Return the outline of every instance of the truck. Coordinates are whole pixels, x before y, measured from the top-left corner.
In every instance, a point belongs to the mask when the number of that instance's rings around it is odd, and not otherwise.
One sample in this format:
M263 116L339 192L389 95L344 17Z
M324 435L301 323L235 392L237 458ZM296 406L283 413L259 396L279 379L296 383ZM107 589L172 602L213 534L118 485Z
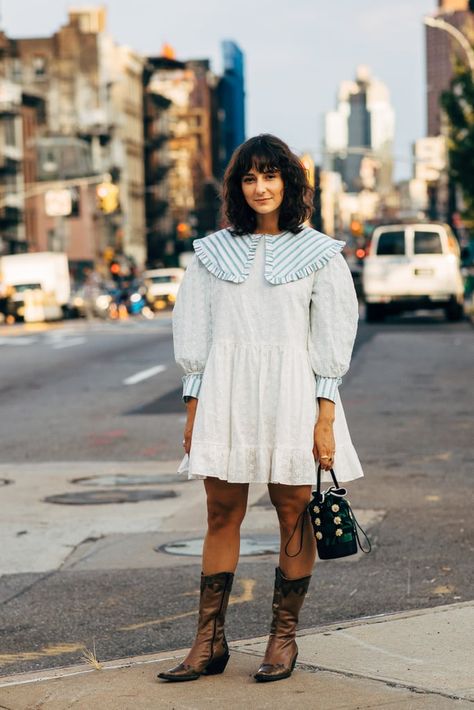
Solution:
M23 320L27 322L37 322L61 319L67 310L71 291L68 259L66 253L52 252L30 253L7 255L0 258L0 279L7 288L10 295L8 307L9 313L17 320Z

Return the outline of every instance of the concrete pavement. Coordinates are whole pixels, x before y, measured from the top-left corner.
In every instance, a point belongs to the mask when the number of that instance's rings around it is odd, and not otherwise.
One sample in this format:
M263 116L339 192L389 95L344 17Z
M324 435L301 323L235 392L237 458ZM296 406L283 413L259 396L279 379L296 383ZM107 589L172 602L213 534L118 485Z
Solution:
M141 710L170 709L177 710L238 709L250 707L260 710L268 708L289 709L359 710L370 708L400 710L445 710L474 707L474 682L469 647L474 618L474 602L467 602L428 609L360 619L304 631L299 636L299 656L297 669L290 679L273 684L256 684L252 677L263 653L265 639L250 639L233 643L231 660L223 676L203 677L196 682L181 684L168 684L156 680L156 674L184 655L184 651L107 662L98 670L86 665L0 678L0 708L8 710L92 710Z

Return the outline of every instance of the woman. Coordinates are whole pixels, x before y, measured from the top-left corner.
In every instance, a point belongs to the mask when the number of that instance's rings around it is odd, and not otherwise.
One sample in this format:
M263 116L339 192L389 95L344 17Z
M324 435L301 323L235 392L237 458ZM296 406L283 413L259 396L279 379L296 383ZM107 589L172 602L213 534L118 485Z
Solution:
M198 630L194 644L183 662L158 677L172 681L196 680L200 675L222 673L230 657L224 631L224 619L239 554L240 527L246 511L249 482L266 482L278 516L281 541L279 563L276 573L271 631L265 657L255 677L258 681L275 681L290 676L297 658L296 627L315 561L314 535L306 533L301 553L292 558L284 552L299 516L310 499L317 463L324 469L323 480L330 480L329 468L334 467L339 480L350 480L364 475L351 442L337 388L348 368L357 327L358 307L350 272L340 252L344 244L303 225L311 215L311 192L303 164L279 138L265 134L248 140L235 151L224 177L224 208L230 227L193 242L195 254L181 285L172 318L176 361L184 368L183 395L188 410L183 443L186 455L179 470L187 470L189 478L203 478L207 496L208 527L203 554Z

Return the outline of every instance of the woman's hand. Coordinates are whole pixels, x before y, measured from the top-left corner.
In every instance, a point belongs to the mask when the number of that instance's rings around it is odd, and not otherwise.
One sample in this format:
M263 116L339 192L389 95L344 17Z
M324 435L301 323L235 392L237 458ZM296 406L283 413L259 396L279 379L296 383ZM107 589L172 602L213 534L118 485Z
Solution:
M331 400L319 399L319 416L314 429L314 438L313 453L315 460L319 460L322 470L329 470L333 467L335 450L335 441L333 429L335 405Z
M190 398L186 404L187 412L187 418L184 429L183 438L183 446L186 453L188 454L190 453L192 438L193 429L195 416L198 402L198 398Z

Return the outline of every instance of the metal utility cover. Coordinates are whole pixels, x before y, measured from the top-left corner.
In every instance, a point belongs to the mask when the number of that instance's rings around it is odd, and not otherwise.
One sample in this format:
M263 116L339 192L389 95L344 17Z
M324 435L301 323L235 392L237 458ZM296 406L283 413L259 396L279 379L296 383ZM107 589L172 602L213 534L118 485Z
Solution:
M280 545L278 536L262 535L241 537L240 556L258 556L272 554L278 554ZM189 539L174 541L155 548L155 552L162 552L173 555L186 556L202 556L203 538Z
M172 490L147 489L143 490L127 489L118 489L112 490L98 490L67 493L50 496L44 499L44 502L65 505L97 505L127 503L134 503L143 501L154 500L177 497L178 494Z
M179 483L186 482L186 478L177 474L142 474L138 475L118 473L119 474L107 474L88 477L75 478L70 482L83 486L111 486L134 486Z

